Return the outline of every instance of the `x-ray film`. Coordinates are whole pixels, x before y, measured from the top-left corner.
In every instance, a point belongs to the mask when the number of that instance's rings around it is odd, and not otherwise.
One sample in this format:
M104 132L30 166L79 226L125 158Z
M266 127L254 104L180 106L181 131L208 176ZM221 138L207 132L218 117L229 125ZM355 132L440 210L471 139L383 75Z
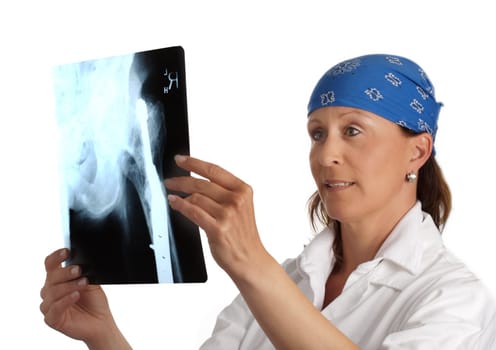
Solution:
M163 178L189 174L176 167L173 158L175 154L189 154L189 149L184 52L181 47L166 48L55 66L53 73L56 121L60 132L60 164L62 199L62 226L66 246L72 251L68 264L78 264L92 284L166 283L205 282L207 277L198 227L168 207Z

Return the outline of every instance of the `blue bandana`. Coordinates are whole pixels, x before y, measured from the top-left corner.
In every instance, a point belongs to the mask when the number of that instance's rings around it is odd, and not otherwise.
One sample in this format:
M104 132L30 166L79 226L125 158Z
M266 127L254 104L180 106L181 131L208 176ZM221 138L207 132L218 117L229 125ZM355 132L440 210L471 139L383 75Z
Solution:
M308 106L308 114L319 108L331 106L344 106L362 109L376 114L417 133L428 132L434 139L437 129L437 122L440 109L442 104L435 101L434 89L425 72L417 64L406 58L391 55L373 54L350 59L336 65L326 72L317 84L311 96Z

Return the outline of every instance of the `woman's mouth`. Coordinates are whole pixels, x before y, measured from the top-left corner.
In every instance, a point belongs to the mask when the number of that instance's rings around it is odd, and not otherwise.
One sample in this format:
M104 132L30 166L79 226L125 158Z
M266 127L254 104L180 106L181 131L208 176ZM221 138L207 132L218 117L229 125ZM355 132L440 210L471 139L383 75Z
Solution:
M334 190L343 189L350 187L350 186L354 185L354 182L344 181L325 181L324 184L326 187L326 188Z

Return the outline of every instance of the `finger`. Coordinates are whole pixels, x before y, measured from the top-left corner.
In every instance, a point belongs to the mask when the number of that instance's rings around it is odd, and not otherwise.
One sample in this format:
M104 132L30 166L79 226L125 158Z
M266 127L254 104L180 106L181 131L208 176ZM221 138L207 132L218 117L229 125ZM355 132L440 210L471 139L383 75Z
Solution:
M192 203L187 200L175 195L168 195L169 202L171 207L179 212L195 224L202 228L206 232L208 233L214 230L216 221L214 217L212 216L206 211L200 207Z
M45 308L43 302L40 307L40 308L45 317L44 318L46 324L53 328L57 328L59 324L64 321L64 315L65 311L77 302L80 298L80 291L75 291L50 304L48 308Z
M50 270L47 274L45 284L40 294L43 299L44 296L44 290L54 285L60 284L72 281L77 279L81 277L81 268L77 265L69 265L71 266L56 268L58 269Z
M183 177L177 177L165 180L165 185L168 190L176 191L188 194L198 193L210 198L217 202L221 203L225 201L229 196L229 191L218 185L207 180L195 178L188 176Z
M225 210L222 205L221 205L216 201L210 198L198 193L193 193L193 194L185 198L185 200L195 206L200 208L211 216L215 219L219 219L222 217Z
M79 279L55 285L47 285L42 289L41 293L43 296L43 301L40 306L40 310L41 310L43 314L46 314L52 305L62 299L75 292L79 292L88 286L88 280L84 277Z
M46 271L48 272L57 268L61 266L61 265L69 256L69 250L65 248L63 248L55 251L46 257L44 263Z
M175 157L176 164L180 167L186 170L197 174L229 190L235 190L240 186L244 184L244 182L226 170L219 166L208 162L203 161L199 159L188 156L179 155Z

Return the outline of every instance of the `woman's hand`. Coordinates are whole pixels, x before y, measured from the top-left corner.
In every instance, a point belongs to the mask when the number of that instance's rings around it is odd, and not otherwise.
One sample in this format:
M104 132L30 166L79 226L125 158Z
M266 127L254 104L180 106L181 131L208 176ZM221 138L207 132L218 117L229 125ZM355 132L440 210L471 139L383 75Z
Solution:
M166 180L166 187L170 190L182 192L189 195L185 198L169 194L169 202L172 208L178 211L203 229L206 233L212 254L218 265L226 271L235 281L239 277L244 277L251 266L269 256L261 243L255 221L253 202L253 192L251 187L227 171L216 165L186 156L176 156L176 162L178 166L190 172L200 175L203 179L191 177L178 177Z
M270 256L261 243L255 222L252 189L245 183L220 167L191 157L179 156L175 160L181 168L199 175L205 179L182 177L166 180L167 189L183 192L189 195L184 199L173 195L169 196L170 205L203 229L207 235L212 254L216 261L230 276L236 284L259 324L276 348L293 349L321 349L325 343L328 349L358 349L355 345L330 323L312 304L298 288L279 264Z
M46 277L45 283L41 290L40 295L43 300L39 308L44 316L46 323L51 327L72 338L84 341L90 349L130 349L129 345L118 329L113 319L105 293L99 285L89 285L87 279L81 276L81 268L75 265L63 267L61 264L68 258L68 249L62 249L52 253L45 259Z

